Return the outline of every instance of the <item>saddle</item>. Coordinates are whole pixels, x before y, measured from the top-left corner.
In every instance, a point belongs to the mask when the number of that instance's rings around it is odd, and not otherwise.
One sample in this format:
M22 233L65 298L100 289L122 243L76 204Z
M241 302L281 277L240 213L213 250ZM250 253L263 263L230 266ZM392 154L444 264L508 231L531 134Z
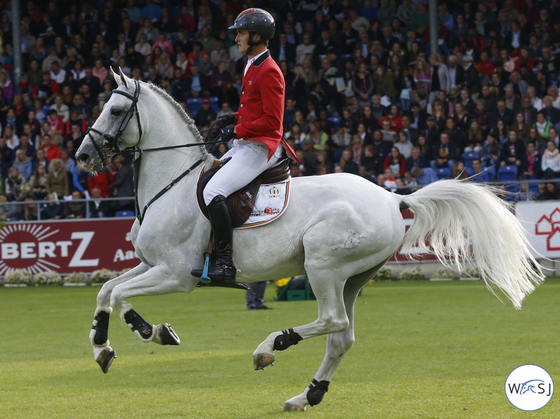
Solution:
M233 228L238 227L244 224L250 216L256 199L259 188L262 184L271 184L281 182L289 179L291 174L289 164L290 160L286 157L275 166L263 172L249 184L228 196L226 200L232 222ZM197 196L198 204L204 215L208 218L208 212L203 197L203 192L205 187L213 176L230 160L228 159L213 167L201 175L197 185Z

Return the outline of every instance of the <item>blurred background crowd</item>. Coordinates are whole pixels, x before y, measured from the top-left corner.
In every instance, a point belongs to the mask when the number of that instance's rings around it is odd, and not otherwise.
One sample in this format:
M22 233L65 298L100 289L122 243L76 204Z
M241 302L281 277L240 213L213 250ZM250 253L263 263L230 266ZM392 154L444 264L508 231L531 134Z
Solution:
M285 137L296 150L302 163L292 165L293 177L345 172L365 177L385 188L405 194L440 178L473 176L472 181L544 179L533 185L522 185L518 199L559 199L555 178L560 178L559 132L560 128L560 2L556 0L532 0L438 1L438 51L431 51L428 3L421 0L80 0L21 1L21 44L23 63L20 83L15 83L11 1L0 0L0 202L47 200L40 210L42 219L105 216L134 210L133 201L102 201L104 197L129 197L133 195L131 155L116 156L96 178L76 168L75 154L88 127L93 124L116 86L110 77L109 67L119 67L130 77L160 85L192 115L199 129L207 128L219 114L237 111L245 58L241 56L234 41L235 33L227 30L239 12L249 7L263 7L276 18L276 34L268 46L273 58L278 62L286 80ZM37 219L37 206L1 205L0 216L3 220ZM55 200L63 197L70 201L89 197L93 201L59 204ZM228 151L225 143L216 150L217 158Z

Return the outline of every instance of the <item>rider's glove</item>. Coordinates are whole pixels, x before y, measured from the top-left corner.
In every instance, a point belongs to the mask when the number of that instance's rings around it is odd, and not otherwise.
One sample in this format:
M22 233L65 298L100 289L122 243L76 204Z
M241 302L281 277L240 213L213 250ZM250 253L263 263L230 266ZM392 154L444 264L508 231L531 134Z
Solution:
M221 130L225 128L230 125L235 124L236 118L234 114L223 114L215 120L215 121L211 126L207 137L208 141L214 141L221 132Z
M215 124L221 129L222 129L230 125L235 124L236 120L236 118L234 114L223 114L217 118Z
M229 126L221 130L221 140L225 142L235 138L236 137L235 128L234 126Z

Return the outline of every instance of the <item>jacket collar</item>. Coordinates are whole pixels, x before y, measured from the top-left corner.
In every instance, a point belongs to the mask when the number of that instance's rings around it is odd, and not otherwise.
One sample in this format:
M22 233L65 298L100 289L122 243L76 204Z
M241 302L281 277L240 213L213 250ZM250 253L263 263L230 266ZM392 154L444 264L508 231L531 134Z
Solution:
M257 60L254 61L253 64L254 67L258 67L263 64L266 59L270 57L270 51L268 50L266 50L263 54L258 57Z

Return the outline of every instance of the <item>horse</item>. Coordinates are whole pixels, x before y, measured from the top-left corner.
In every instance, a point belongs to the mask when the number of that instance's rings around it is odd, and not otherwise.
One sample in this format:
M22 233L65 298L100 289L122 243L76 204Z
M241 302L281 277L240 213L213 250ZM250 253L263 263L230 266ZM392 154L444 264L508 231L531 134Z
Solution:
M340 363L354 342L354 306L359 292L398 249L410 254L421 249L432 251L444 265L460 271L476 266L490 291L501 290L519 310L524 297L544 281L542 270L532 255L522 227L505 202L496 195L497 190L479 183L451 179L435 182L409 195L394 194L358 176L349 173L292 178L290 202L284 214L268 225L250 229L236 229L234 233L234 258L238 271L236 280L242 283L271 280L306 273L317 301L319 317L311 323L273 332L253 352L254 369L263 369L275 361L275 353L310 338L328 334L326 353L318 371L304 391L284 402L285 411L302 411L321 402ZM104 284L99 292L90 337L95 360L106 374L116 356L108 338L109 319L113 308L141 341L175 345L181 341L168 323L152 325L135 311L129 301L131 297L194 291L200 279L191 275L191 269L202 267L211 227L197 206L196 191L199 174L216 163L192 119L176 101L158 86L126 77L119 68L118 73L111 71L118 85L76 153L80 166L90 172L99 171L107 160L124 149L133 148L137 156L135 161L137 216L131 230L132 243L141 262L135 268ZM414 222L406 234L402 212L405 208L414 212Z

